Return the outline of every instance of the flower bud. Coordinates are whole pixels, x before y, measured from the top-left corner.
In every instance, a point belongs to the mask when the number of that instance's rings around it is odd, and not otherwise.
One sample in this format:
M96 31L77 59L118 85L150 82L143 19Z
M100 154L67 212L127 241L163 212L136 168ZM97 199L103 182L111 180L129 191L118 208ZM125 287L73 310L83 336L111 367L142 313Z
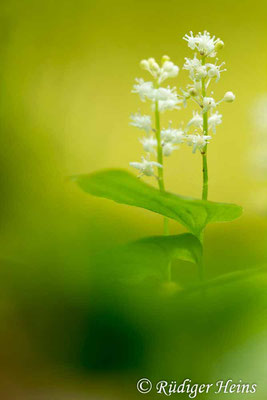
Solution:
M140 63L140 67L143 69L147 70L149 66L148 63L148 61L146 60L141 60Z
M197 94L197 90L193 87L189 89L188 92L190 96L195 97Z
M162 60L162 66L166 61L170 61L170 57L166 55L163 56L161 62Z
M159 67L155 59L153 58L149 58L148 60L148 64L149 68L151 71L156 71L156 73L159 69Z
M174 66L173 62L169 61L165 61L164 65L163 66L164 71L168 71L168 72L172 70Z
M216 52L217 50L221 50L224 46L224 42L220 40L216 43L215 48Z
M235 99L235 94L234 96L233 92L229 92L231 91L227 92L226 92L224 96L223 101L230 103L234 101Z
M156 62L154 58L149 58L148 61L149 67L151 68L155 67Z

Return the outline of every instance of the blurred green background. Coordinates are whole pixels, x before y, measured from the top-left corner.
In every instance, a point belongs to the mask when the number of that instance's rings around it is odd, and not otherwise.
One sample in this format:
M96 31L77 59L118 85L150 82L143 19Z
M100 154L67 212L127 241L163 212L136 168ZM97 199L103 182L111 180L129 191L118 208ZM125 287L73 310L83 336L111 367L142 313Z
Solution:
M85 195L66 178L73 175L111 167L128 168L129 161L138 161L142 151L136 130L128 125L130 112L149 112L149 105L141 103L131 89L135 77L146 76L138 67L140 59L168 54L181 68L185 56L192 56L182 37L190 30L197 32L206 29L223 40L226 45L220 55L228 70L214 88L217 99L230 89L237 97L235 104L222 104L223 121L209 149L210 200L238 203L244 207L244 216L233 223L212 225L207 230L205 240L206 277L213 278L221 274L261 266L266 262L266 217L257 209L266 210L261 190L266 186L251 171L250 157L254 134L251 112L252 103L267 90L266 1L196 1L154 0L116 1L98 0L18 1L10 0L0 3L0 146L1 222L0 229L1 253L1 305L0 309L1 369L0 391L5 399L118 398L138 398L134 383L141 377L202 380L208 382L227 377L258 382L261 388L254 397L264 400L267 388L263 381L266 374L266 276L262 273L254 275L237 284L226 285L210 292L204 300L198 292L186 297L162 297L154 288L137 290L93 284L90 271L96 253L133 240L162 232L162 218L144 210L127 207ZM193 156L189 148L183 148L166 161L166 188L177 193L199 197L201 189L201 161L199 153ZM195 266L177 262L174 267L175 280L182 286L195 280ZM189 109L165 114L163 126L170 119L175 123L188 120L193 111ZM180 88L188 82L187 72L182 70L177 79L169 82ZM172 234L185 231L177 223L171 223Z

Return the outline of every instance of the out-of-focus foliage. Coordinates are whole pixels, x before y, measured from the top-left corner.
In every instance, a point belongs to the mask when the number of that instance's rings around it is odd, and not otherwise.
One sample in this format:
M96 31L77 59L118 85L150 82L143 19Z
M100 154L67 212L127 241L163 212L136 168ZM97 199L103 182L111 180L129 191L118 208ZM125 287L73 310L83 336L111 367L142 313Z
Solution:
M267 50L266 1L215 1L109 0L61 0L55 1L25 0L2 0L0 7L0 176L1 194L0 223L1 264L0 329L0 397L6 400L36 399L125 398L136 397L135 381L143 376L176 379L187 376L194 380L216 380L223 377L258 382L259 390L254 399L266 400L266 274L259 272L240 280L206 288L206 298L197 287L196 264L179 260L173 262L173 278L181 290L174 293L164 286L144 284L143 288L111 283L107 278L100 286L93 283L92 271L98 253L146 236L160 235L162 231L162 217L144 210L120 205L86 195L65 177L107 168L125 168L141 151L134 129L128 126L129 114L138 110L140 103L130 92L134 79L140 72L138 61L151 56L158 58L167 53L180 67L188 53L182 36L191 29L195 32L206 29L220 37L225 42L224 55L228 72L218 87L218 97L230 88L238 96L229 113L225 104L224 121L209 149L210 200L242 204L245 214L236 221L225 224L209 224L205 236L205 269L207 281L222 274L257 268L267 261L266 242L267 220L254 214L250 199L258 185L250 171L247 160L251 145L250 104L259 94L266 92ZM201 190L201 159L184 148L167 162L166 175L166 187L168 191L199 198ZM192 109L179 111L173 121L173 126L191 117ZM176 83L177 90L187 82L186 72L181 70ZM176 235L183 232L177 221L171 221L171 234ZM167 128L169 117L167 112L161 126Z
M175 259L183 260L197 264L201 263L202 259L202 248L201 244L197 238L191 234L180 234L182 235L149 237L102 253L94 263L93 267L96 271L99 278L110 281L118 280L127 283L131 282L136 283L141 282L145 279L159 279L160 282L168 281L168 267L171 261Z

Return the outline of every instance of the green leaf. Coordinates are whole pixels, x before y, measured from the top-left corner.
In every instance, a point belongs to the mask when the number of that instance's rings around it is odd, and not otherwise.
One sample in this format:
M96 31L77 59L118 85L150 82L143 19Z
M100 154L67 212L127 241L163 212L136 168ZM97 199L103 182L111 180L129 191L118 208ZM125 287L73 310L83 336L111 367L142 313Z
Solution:
M193 235L189 233L171 236L158 236L145 238L113 249L99 255L94 264L95 269L101 278L117 280L138 283L147 278L153 277L162 280L167 279L169 262L173 259L178 259L191 262L196 264L200 262L202 257L202 246L199 240Z
M242 208L233 204L218 203L179 196L168 192L163 193L124 170L117 170L106 170L87 175L80 175L73 178L84 191L93 195L109 199L119 203L130 205L147 209L177 221L186 227L191 232L199 237L202 231L209 222L231 221L239 217L242 213Z

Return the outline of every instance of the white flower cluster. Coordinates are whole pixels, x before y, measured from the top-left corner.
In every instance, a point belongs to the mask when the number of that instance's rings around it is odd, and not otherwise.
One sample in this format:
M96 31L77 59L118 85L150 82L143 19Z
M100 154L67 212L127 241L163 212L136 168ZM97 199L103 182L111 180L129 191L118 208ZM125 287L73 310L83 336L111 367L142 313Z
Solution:
M212 63L207 61L208 57L215 58L218 51L222 49L224 44L221 40L205 31L196 35L191 32L184 37L188 44L189 48L195 52L193 58L186 58L183 68L189 72L189 76L192 82L182 91L182 95L178 95L175 88L159 86L168 78L173 78L178 75L179 69L167 56L162 57L161 66L152 58L140 62L141 68L149 72L153 79L145 82L142 78L136 79L132 92L138 94L143 102L150 100L152 109L155 113L155 122L158 114L168 110L179 109L182 102L186 106L188 100L193 100L199 110L193 111L193 115L184 130L172 128L171 122L168 128L159 130L159 124L153 130L150 116L137 113L131 115L131 125L145 131L146 136L140 139L143 149L147 154L140 163L133 162L129 164L140 171L140 175L154 176L154 167L162 168L162 158L158 155L170 156L174 150L178 149L181 142L191 146L194 154L198 149L204 156L208 144L212 138L211 134L215 134L217 126L222 123L222 116L217 109L218 105L223 102L231 103L235 100L235 96L231 91L226 92L222 99L217 102L213 97L213 92L208 94L209 85L212 81L219 82L222 72L226 71L224 62L218 64L218 58ZM152 155L157 155L157 162L149 160Z
M183 38L188 42L188 48L196 51L193 58L185 58L185 63L183 68L189 72L189 76L193 83L188 85L186 90L182 90L182 96L184 107L190 98L198 105L198 111L194 111L192 119L188 123L186 129L186 141L189 146L193 146L193 154L198 149L203 152L212 137L208 134L210 129L215 135L217 126L222 123L222 116L216 109L219 104L223 102L232 103L235 99L235 95L231 92L226 92L222 99L217 101L207 93L210 84L213 79L218 83L222 72L227 71L223 67L225 63L218 64L218 59L216 58L215 63L206 62L208 57L216 57L217 51L223 48L224 44L221 40L216 38L206 31L199 33L194 36L192 32ZM189 134L190 128L195 128L194 133Z
M155 102L158 101L158 108L160 112L165 112L163 111L169 110L180 109L179 105L181 101L178 97L176 90L176 88L172 88L172 89L168 86L167 88L159 87L160 88L155 88L152 82L146 82L141 78L136 78L136 83L133 87L132 92L139 94L141 100L145 102L148 98L152 103L151 107L154 112L155 110Z
M146 60L142 60L140 64L141 68L148 71L152 75L154 82L149 81L145 81L142 78L136 79L136 83L133 87L133 93L137 93L142 101L150 100L152 103L152 110L155 111L155 103L158 102L158 108L160 112L165 112L163 111L170 110L179 109L179 105L181 101L178 97L176 90L176 88L164 87L159 86L162 82L169 78L173 78L177 76L179 72L179 68L172 62L170 60L168 56L162 56L162 66L160 67L153 57Z
M141 68L147 71L151 74L153 81L145 81L141 78L137 78L133 88L132 92L139 94L141 101L150 101L152 111L156 113L161 113L170 110L179 109L182 101L178 96L175 87L171 88L170 86L164 87L160 86L166 79L176 77L179 72L179 68L172 62L168 56L163 56L160 67L153 57L146 60L142 60L140 64ZM159 162L151 161L151 156L154 155L158 156L158 151L160 146L163 156L168 156L177 148L176 144L182 142L179 138L179 131L173 130L172 137L168 137L167 130L161 131L157 139L156 130L152 128L152 123L150 115L143 115L137 113L130 116L131 120L130 125L134 126L145 131L146 136L140 139L143 149L146 153L146 157L142 157L142 162L131 162L130 165L140 171L140 175L155 176L154 171L154 167L163 168ZM157 142L159 137L160 144Z
M224 62L219 65L217 65L218 61L217 57L214 64L208 63L204 65L203 65L201 60L197 58L197 55L195 54L193 59L187 58L185 58L185 60L184 69L189 71L189 75L192 80L196 82L198 82L207 77L210 79L212 78L216 78L216 82L218 82L220 78L222 72L226 71L226 69L222 69L222 68L225 64Z

